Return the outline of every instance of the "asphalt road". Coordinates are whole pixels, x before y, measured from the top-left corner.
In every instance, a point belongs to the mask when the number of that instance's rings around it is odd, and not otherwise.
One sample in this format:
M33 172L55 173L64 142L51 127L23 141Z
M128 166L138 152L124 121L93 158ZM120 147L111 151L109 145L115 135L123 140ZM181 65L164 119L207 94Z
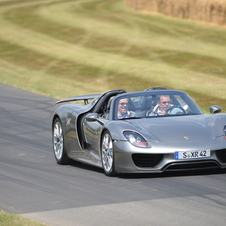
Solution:
M187 226L221 226L225 225L226 219L226 172L216 171L156 174L140 175L123 175L112 178L106 177L101 169L78 163L67 166L61 166L56 164L52 151L51 138L51 121L55 100L11 87L0 83L0 204L0 209L13 213L19 214L27 218L33 219L51 226L72 226L131 225L151 225L159 226L164 225Z

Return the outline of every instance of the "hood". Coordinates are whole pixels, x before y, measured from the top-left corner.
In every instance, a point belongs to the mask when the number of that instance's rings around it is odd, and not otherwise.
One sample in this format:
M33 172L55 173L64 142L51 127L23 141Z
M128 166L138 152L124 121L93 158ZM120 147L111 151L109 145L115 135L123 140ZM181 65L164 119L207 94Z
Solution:
M155 142L164 143L171 146L172 144L177 145L183 145L190 146L194 147L195 145L199 146L205 144L210 147L210 143L219 138L224 141L224 134L223 129L226 124L226 114L217 114L213 115L197 115L181 116L159 117L146 118L142 119L134 120L126 120L134 126L137 131L144 135L147 140L151 142Z

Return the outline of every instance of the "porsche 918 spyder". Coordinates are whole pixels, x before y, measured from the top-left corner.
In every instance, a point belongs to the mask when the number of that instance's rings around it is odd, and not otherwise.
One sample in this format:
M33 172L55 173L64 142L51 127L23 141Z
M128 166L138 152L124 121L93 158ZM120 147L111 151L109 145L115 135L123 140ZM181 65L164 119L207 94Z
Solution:
M129 92L122 90L114 90L101 94L79 96L58 101L57 104L60 104L55 111L52 120L52 131L53 151L58 164L68 164L71 159L103 168L104 173L108 176L112 176L121 173L160 173L166 171L217 168L226 168L226 114L221 112L221 107L214 105L210 107L210 114L204 114L191 97L184 92L176 90L170 90L158 87L153 87L143 91Z

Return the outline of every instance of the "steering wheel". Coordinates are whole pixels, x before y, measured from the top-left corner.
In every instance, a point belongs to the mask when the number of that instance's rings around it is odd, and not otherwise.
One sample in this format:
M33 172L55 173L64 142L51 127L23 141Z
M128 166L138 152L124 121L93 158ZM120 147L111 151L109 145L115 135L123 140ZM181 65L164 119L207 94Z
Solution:
M183 112L181 112L180 111L174 114L181 114L183 113L184 114L186 114L186 112L181 106L177 106L176 105L169 107L166 111L165 109L166 114L170 114L170 111L171 113L173 109L178 109L182 111Z

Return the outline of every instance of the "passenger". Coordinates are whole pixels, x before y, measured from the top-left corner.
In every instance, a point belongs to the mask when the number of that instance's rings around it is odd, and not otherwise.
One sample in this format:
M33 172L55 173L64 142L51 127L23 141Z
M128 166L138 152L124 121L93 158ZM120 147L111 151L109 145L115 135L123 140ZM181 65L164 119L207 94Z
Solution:
M124 98L124 99L119 100L118 107L118 111L117 116L118 114L118 119L128 118L135 117L136 117L135 113L131 111L128 110L128 105L129 101L128 98Z

